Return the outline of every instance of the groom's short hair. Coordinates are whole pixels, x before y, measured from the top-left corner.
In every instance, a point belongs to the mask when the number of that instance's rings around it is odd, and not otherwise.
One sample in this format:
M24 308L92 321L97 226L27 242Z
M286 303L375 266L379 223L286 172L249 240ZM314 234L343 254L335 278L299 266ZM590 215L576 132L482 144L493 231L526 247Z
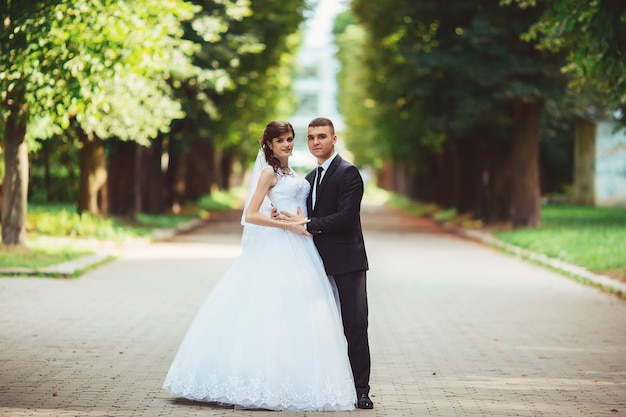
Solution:
M335 131L334 126L331 120L327 118L321 117L317 117L310 121L308 127L314 127L329 126L331 130L331 134L334 136L335 135Z

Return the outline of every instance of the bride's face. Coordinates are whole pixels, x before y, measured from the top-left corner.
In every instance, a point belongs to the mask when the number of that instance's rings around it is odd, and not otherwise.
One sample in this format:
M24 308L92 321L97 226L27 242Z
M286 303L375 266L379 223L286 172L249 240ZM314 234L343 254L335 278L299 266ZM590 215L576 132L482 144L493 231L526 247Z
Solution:
M286 132L275 138L273 138L271 144L270 142L270 147L277 158L288 158L292 151L294 143L294 138L291 132Z

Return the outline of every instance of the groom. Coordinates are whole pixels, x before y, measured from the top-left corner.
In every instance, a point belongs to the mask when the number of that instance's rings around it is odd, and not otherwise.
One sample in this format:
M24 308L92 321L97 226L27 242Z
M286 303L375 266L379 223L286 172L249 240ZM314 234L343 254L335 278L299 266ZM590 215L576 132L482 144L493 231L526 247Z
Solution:
M317 159L318 167L305 177L311 185L311 192L307 200L307 206L310 222L303 225L312 235L328 275L334 278L339 294L344 330L348 345L348 353L355 381L358 408L367 409L373 408L373 403L369 397L370 355L368 337L368 309L366 285L366 274L368 264L360 220L360 207L364 189L363 181L358 169L337 154L334 147L337 140L332 121L326 118L315 118L308 125L308 146L310 151ZM293 220L303 217L283 212L283 214Z

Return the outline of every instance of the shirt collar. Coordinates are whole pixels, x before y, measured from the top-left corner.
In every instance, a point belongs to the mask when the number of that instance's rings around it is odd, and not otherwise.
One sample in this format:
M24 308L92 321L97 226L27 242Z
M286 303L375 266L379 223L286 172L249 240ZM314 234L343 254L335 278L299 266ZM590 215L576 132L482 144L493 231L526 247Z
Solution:
M322 172L326 172L328 169L328 168L334 159L337 155L337 154L335 151L332 156L326 160L323 164L319 165L318 164L318 168L320 166L322 167L324 171Z

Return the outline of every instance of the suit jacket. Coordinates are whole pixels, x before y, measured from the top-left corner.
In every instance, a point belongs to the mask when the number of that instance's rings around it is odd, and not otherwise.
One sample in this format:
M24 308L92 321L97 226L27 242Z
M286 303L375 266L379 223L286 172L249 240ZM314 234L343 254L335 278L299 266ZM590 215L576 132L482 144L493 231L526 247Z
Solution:
M310 222L306 225L308 230L313 236L314 242L319 252L328 275L337 275L350 272L368 270L368 263L361 226L360 210L364 189L363 180L357 167L342 159L340 155L336 155L324 175L321 183L315 208L312 210L312 194L307 198L307 206ZM311 185L311 191L315 175L315 169L305 176Z

